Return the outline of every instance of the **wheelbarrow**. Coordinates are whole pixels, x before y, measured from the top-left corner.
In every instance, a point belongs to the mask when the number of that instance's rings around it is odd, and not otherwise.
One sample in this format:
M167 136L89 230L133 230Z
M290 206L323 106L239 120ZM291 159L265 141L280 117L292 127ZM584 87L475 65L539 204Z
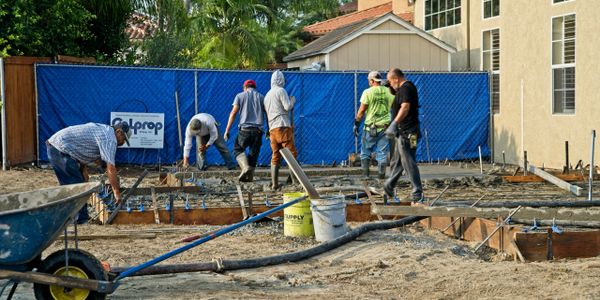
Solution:
M116 274L109 274L103 267L101 262L88 252L67 247L66 227L77 213L86 203L91 193L99 190L99 183L82 183L51 188L30 192L0 195L0 279L10 279L4 287L0 287L0 297L5 289L12 281L13 285L7 299L11 298L19 282L27 282L34 283L34 292L36 299L105 299L107 295L113 293L119 285L121 280L160 262L215 238L295 204L307 198L306 196L300 197L243 221L226 227L198 240L164 254L149 261ZM63 229L65 233L65 249L52 253L42 261L41 254L58 236Z

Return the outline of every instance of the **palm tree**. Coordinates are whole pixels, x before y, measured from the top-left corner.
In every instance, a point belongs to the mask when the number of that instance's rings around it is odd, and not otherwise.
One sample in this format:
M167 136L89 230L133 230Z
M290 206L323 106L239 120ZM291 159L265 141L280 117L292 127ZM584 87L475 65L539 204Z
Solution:
M270 10L265 6L255 1L233 0L196 0L195 5L192 9L191 21L195 32L200 36L201 47L195 59L195 64L201 67L224 68L260 68L273 58L265 37L267 33L265 24L261 23L259 15L270 15Z

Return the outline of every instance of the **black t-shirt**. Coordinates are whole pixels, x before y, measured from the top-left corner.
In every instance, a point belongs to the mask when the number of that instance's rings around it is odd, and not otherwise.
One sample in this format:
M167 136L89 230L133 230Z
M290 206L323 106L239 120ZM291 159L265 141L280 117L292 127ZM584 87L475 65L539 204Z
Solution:
M417 89L413 83L407 80L396 92L395 98L392 104L391 110L392 116L392 120L395 118L399 111L402 103L410 103L410 108L407 116L398 124L400 129L403 131L413 131L417 130L419 123L418 113L419 103L418 94Z

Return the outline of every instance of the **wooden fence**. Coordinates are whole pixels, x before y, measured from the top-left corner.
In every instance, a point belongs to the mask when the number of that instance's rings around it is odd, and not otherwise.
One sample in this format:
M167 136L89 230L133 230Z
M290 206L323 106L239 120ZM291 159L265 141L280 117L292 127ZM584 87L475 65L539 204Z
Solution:
M94 64L96 60L88 58L80 58L65 56L59 56L54 60L48 57L8 57L3 59L4 71L4 102L6 118L6 167L37 161L37 121L35 67L35 63L49 63L53 62L62 63L77 63Z

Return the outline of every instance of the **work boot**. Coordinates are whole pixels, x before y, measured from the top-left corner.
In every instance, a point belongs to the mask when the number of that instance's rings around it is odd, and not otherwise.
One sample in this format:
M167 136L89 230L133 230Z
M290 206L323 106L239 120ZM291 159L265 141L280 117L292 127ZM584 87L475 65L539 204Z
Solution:
M385 179L386 167L386 163L384 162L379 162L378 167L378 179Z
M369 171L370 163L370 159L366 158L368 159L363 159L361 160L361 164L363 176L367 179L369 178Z
M280 165L271 165L271 178L272 180L271 189L274 191L278 189L279 189L279 183L278 181Z
M241 169L241 172L238 178L239 181L244 182L248 182L252 180L250 179L249 181L248 175L250 168L247 157L245 153L241 153L235 157Z

